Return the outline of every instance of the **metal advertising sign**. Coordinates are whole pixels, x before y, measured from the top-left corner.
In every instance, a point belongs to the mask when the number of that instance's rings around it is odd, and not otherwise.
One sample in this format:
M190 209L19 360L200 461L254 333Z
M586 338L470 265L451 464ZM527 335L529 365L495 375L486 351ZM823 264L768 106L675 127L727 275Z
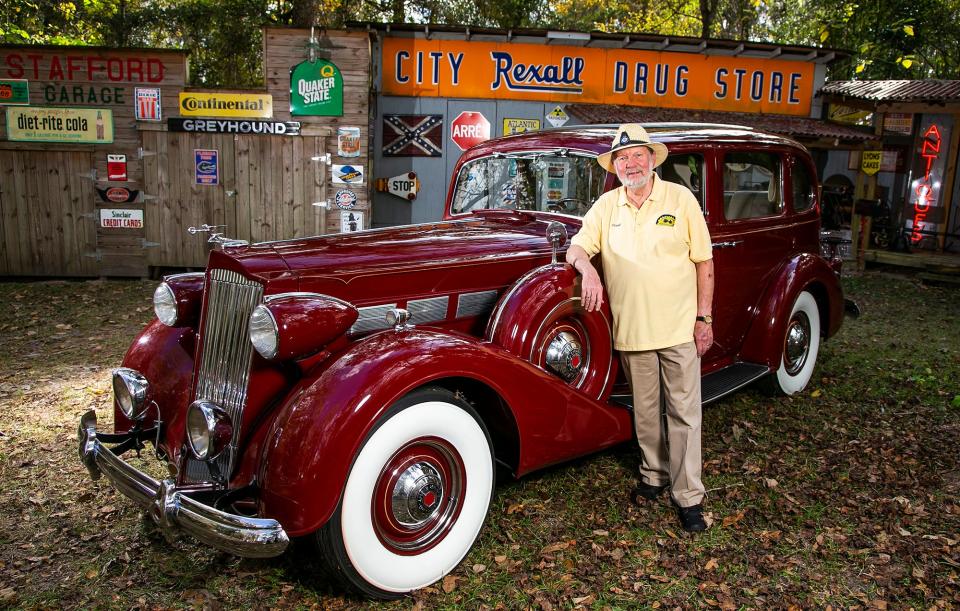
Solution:
M345 209L353 209L356 205L358 199L356 194L347 189L341 189L336 192L335 197L335 202L338 208Z
M390 36L383 39L381 62L383 69L381 79L383 95L398 96L526 100L554 103L563 102L618 104L809 116L814 93L815 63L781 58L698 54L656 50L586 47L556 44L535 44L453 40L425 40Z
M361 152L360 140L361 136L361 131L359 127L350 126L338 127L338 156L350 158L355 157L359 157Z
M272 96L268 94L215 93L180 92L179 97L180 114L186 116L269 118L273 116L272 107Z
M540 130L541 124L539 119L505 118L503 120L503 135L508 135Z
M0 105L29 105L29 81L25 79L5 79L0 81Z
M127 181L127 167L126 156L121 154L107 154L107 180L114 181Z
M305 61L291 68L290 103L290 113L296 116L343 116L343 80L339 68L329 60L319 59L313 62Z
M356 232L363 229L363 213L359 211L341 211L341 230L343 233Z
M332 176L334 184L362 184L364 181L363 166L332 164Z
M141 229L144 225L144 214L143 210L133 209L100 209L100 224L102 228L108 228Z
M195 119L171 118L167 120L168 131L179 132L253 134L276 135L287 135L294 136L300 133L301 123L296 121L271 121L236 119Z
M161 90L158 88L143 88L137 87L135 90L135 119L139 121L146 121L157 122L161 121L162 112L161 101Z
M217 185L219 182L219 173L218 150L200 149L195 149L195 182L199 185Z
M875 175L880 169L883 156L883 151L866 151L862 151L860 168L866 175Z
M12 107L6 109L8 139L12 141L39 142L55 142L97 144L113 143L114 137L113 113L110 109L50 107Z
M125 187L110 187L102 188L98 186L95 189L103 202L122 203L129 203L135 201L139 194L139 190L132 190Z

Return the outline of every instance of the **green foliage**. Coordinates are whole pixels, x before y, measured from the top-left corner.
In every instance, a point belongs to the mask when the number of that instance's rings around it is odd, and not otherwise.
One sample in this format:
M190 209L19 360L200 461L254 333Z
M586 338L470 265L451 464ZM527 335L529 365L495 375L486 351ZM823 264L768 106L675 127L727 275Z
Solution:
M641 32L678 36L706 37L832 47L852 51L851 60L832 68L831 79L960 78L960 0L878 0L869 4L858 0L583 0L343 0L6 0L0 15L0 41L10 43L172 47L190 50L191 84L212 87L256 87L262 85L261 50L263 25L342 27L349 21L407 22L512 28L542 28L580 31Z

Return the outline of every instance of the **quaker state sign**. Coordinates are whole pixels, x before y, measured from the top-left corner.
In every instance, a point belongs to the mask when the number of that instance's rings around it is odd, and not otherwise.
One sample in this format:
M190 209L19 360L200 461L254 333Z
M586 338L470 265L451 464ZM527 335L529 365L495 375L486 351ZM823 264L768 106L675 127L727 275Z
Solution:
M294 66L291 71L290 113L296 116L343 116L343 80L339 68L330 61L318 59L314 62L306 61Z

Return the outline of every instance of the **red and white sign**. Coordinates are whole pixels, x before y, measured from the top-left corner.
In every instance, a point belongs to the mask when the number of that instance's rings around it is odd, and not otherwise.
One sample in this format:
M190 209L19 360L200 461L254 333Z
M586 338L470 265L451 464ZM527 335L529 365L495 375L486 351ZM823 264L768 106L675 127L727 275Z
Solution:
M115 154L107 154L107 179L110 181L127 181L127 164L125 155Z
M157 122L161 121L161 115L162 111L161 102L161 90L158 88L138 88L135 88L135 116L136 120Z
M470 111L464 111L451 123L451 138L456 145L462 150L466 150L473 146L490 139L490 123L482 113Z
M417 194L421 187L421 184L415 172L410 172L388 178L381 178L376 180L376 189L379 191L384 191L401 198L412 201L416 198Z
M100 209L100 223L102 228L117 228L138 229L143 228L143 224L144 214L143 210L129 209Z

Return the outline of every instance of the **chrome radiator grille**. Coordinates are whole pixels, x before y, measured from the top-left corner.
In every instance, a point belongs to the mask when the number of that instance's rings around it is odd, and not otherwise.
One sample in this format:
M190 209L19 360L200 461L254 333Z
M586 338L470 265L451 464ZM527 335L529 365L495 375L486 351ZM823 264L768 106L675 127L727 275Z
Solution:
M184 480L192 482L226 480L231 472L240 431L239 426L247 394L253 348L248 337L247 324L253 309L262 301L263 286L235 272L220 269L210 271L199 367L195 387L194 400L208 400L222 407L229 415L234 425L233 436L229 449L214 461L213 468L206 462L188 458Z

